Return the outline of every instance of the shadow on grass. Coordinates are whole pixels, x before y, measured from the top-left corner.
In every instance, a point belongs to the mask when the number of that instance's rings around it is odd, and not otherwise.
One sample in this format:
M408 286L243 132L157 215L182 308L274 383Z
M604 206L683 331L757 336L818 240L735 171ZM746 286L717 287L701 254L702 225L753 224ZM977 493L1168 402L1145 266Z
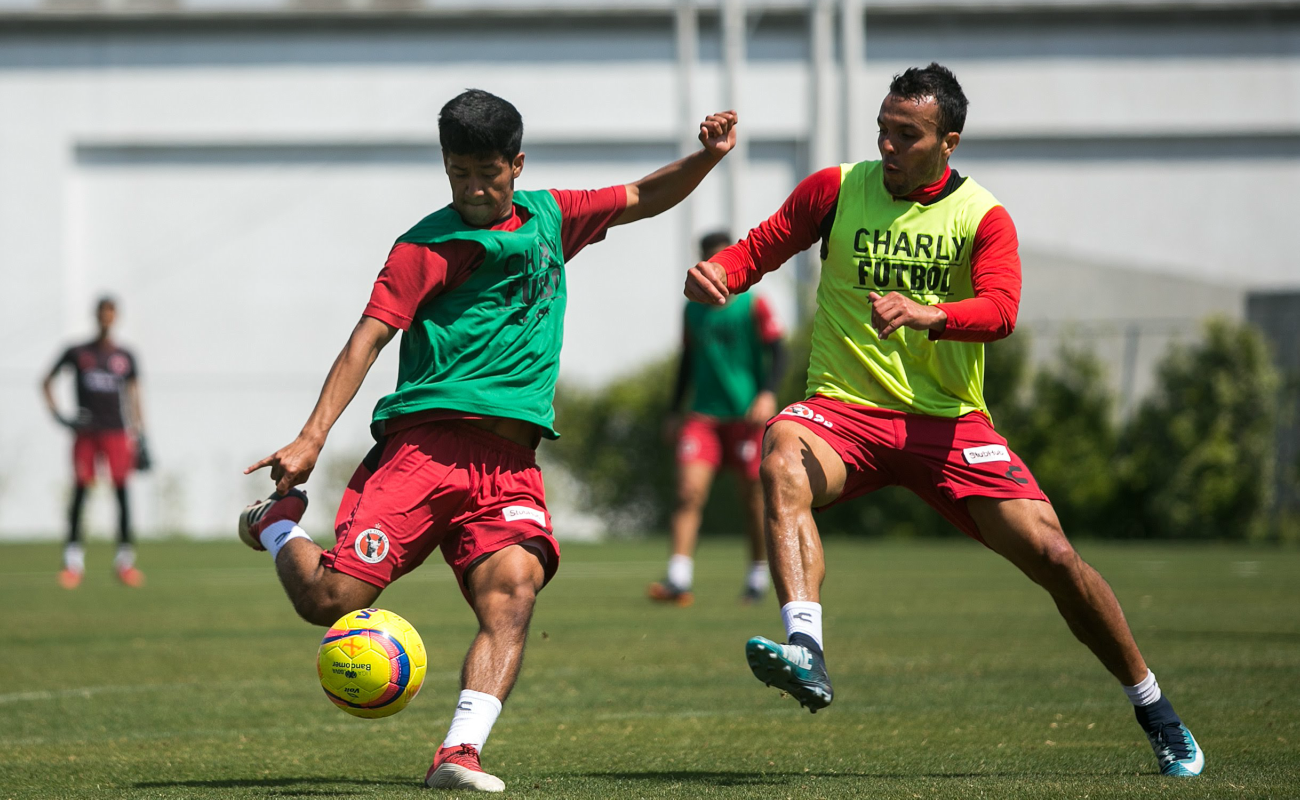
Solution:
M1267 642L1300 643L1300 632L1276 631L1214 630L1184 630L1165 628L1151 632L1161 636L1189 640L1223 640L1243 642Z
M133 786L137 789L156 789L179 788L202 790L217 790L237 788L258 788L279 789L276 795L291 796L338 796L361 793L341 791L337 788L324 789L299 788L317 786L338 787L342 786L371 787L378 786L402 786L414 789L421 787L420 783L409 778L367 779L332 777L279 777L275 778L262 778L162 781L137 782Z
M935 779L1024 778L1023 772L939 773L827 772L775 772L753 773L681 770L674 771L616 772L592 772L582 773L583 777L598 779L657 782L662 783L695 783L723 788L749 786L782 786L801 779L814 778L832 781L839 779L864 779L889 780L926 778Z

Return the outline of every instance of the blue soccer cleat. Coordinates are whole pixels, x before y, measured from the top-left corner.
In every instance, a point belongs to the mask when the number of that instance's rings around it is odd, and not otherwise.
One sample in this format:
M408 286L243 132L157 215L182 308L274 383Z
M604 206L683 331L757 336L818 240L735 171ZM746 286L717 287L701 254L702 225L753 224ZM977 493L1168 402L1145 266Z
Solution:
M1178 777L1194 777L1201 774L1205 762L1204 753L1186 726L1181 722L1167 698L1163 697L1153 704L1136 708L1137 719L1142 726L1153 749L1162 775Z
M1147 735L1157 759L1162 775L1181 777L1194 777L1200 775L1204 765L1204 753L1189 730L1181 723L1174 723L1163 726L1154 733L1148 732Z
M753 674L762 682L789 694L812 713L829 705L833 698L833 690L826 671L822 652L811 638L800 634L794 634L789 644L779 644L761 636L752 637L746 644L746 658Z

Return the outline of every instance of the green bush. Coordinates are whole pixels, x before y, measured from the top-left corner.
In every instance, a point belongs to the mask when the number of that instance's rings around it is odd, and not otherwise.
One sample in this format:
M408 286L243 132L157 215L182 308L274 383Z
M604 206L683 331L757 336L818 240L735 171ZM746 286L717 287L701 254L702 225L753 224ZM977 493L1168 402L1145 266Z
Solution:
M1204 340L1195 347L1174 346L1159 367L1159 387L1141 406L1125 432L1124 490L1120 505L1128 522L1122 534L1152 538L1239 539L1261 538L1267 534L1273 488L1278 380L1263 339L1253 328L1215 319L1206 326Z
M1051 500L1068 533L1112 537L1179 538L1258 538L1268 532L1278 384L1261 337L1250 328L1217 320L1207 326L1203 343L1173 348L1160 367L1158 387L1121 431L1114 421L1114 400L1098 358L1078 343L1064 345L1056 362L1030 374L1027 337L1024 333L986 346L985 393L996 426L1029 467ZM662 434L676 362L675 356L654 363L597 391L561 386L556 395L557 424L563 436L544 451L585 486L588 506L620 529L665 530L675 494L673 447ZM955 528L911 493L893 486L818 513L818 527L826 534L913 536L960 536ZM791 337L789 367L777 398L783 405L803 398L810 332L806 326ZM740 524L734 491L724 479L713 493L701 530L738 530Z
M1113 522L1120 477L1117 461L1118 435L1113 418L1115 402L1105 378L1103 365L1093 352L1067 342L1052 365L1038 370L1033 376L1028 394L1005 401L994 411L997 426L1015 452L1022 458L1051 502L1066 531L1071 534L1106 535ZM1000 341L991 350L1002 347Z

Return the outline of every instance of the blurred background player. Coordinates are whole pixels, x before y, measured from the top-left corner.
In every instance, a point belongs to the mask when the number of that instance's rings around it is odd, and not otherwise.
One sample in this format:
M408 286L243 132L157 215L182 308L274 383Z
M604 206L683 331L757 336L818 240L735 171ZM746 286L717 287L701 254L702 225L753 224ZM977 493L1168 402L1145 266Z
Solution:
M1021 285L1018 239L1010 216L989 192L947 164L960 139L969 104L952 72L934 63L896 75L877 115L879 159L823 169L801 182L783 206L744 240L689 270L686 291L691 300L719 304L820 240L822 262L808 376L808 399L785 409L768 425L761 469L766 501L765 520L772 570L788 641L782 645L759 636L748 640L745 653L755 677L790 694L813 712L833 701L825 665L820 594L826 563L812 511L888 486L902 484L968 535L1005 558L1048 592L1071 631L1121 683L1165 775L1196 776L1204 766L1203 753L1148 669L1111 587L1073 548L1033 475L993 427L983 395L984 344L1010 335L1017 319Z
M438 115L439 139L453 201L398 238L372 290L370 301L327 377L316 405L296 439L244 472L270 466L276 492L241 513L239 535L254 549L270 551L277 573L297 612L308 621L326 627L346 613L371 606L384 588L440 549L481 626L463 663L461 687L450 728L424 779L428 787L500 792L505 782L481 769L480 752L518 677L536 596L556 572L560 560L534 451L542 438L555 438L553 402L566 307L568 262L583 248L604 238L609 227L655 216L683 200L734 145L736 116L730 112L711 115L700 126L701 149L634 182L590 191L526 191L514 189L524 164L522 119L513 104L486 92L471 89L448 102ZM308 501L297 485L308 481L330 430L361 385L379 352L402 330L397 389L377 404L371 428L379 442L358 468L346 489L335 521L336 546L326 552L298 525Z
M755 603L765 595L769 582L762 525L763 504L759 470L764 423L776 413L776 389L785 368L780 329L768 303L761 297L745 293L730 296L724 306L688 303L684 313L682 354L672 395L669 429L676 442L677 496L671 519L671 549L666 578L647 587L650 599L688 607L693 601L693 562L702 515L718 468L732 468L736 474L749 555L748 570L740 599ZM707 261L733 241L728 231L717 231L701 239L701 259ZM680 413L688 389L693 393L689 410L683 421Z
M99 333L93 341L70 347L62 353L42 383L42 390L47 407L56 420L74 431L73 462L75 483L68 512L68 535L64 553L64 566L59 577L61 585L71 590L81 583L85 568L81 524L82 512L87 489L94 482L97 459L106 463L118 501L118 546L114 564L116 575L127 586L137 587L143 584L144 576L136 566L127 485L131 473L137 466L137 446L143 446L143 425L137 363L131 352L119 346L111 335L117 312L115 299L105 296L97 302L95 314ZM64 367L72 369L75 378L77 410L66 416L59 411L53 392L53 383Z

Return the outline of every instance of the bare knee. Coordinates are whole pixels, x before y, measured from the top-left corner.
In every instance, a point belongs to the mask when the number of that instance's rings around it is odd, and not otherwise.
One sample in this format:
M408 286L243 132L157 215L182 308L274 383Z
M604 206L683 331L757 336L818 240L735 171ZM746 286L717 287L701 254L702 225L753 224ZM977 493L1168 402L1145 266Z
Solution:
M800 453L787 447L778 446L765 454L760 466L760 477L763 493L769 504L779 507L794 505L810 506L812 499L812 492L804 461Z
M472 593L472 605L483 629L493 631L527 631L537 596L544 582L544 568L537 554L525 547L512 547L494 555L466 576L467 584Z
M692 484L686 484L678 486L675 510L679 512L693 512L702 510L707 498L708 489Z
M515 626L521 623L526 626L535 605L537 596L537 589L530 576L520 575L517 580L497 580L483 590L476 592L474 605L481 619L485 624L490 622L494 626Z
M346 614L371 606L379 592L378 587L368 587L374 592L368 592L358 587L352 582L333 580L327 577L302 588L291 596L295 610L301 618L312 624L328 627ZM331 575L338 573L325 573Z
M1081 575L1086 566L1076 551L1060 530L1057 528L1039 537L1025 570L1034 581L1050 591L1075 587L1080 584Z

